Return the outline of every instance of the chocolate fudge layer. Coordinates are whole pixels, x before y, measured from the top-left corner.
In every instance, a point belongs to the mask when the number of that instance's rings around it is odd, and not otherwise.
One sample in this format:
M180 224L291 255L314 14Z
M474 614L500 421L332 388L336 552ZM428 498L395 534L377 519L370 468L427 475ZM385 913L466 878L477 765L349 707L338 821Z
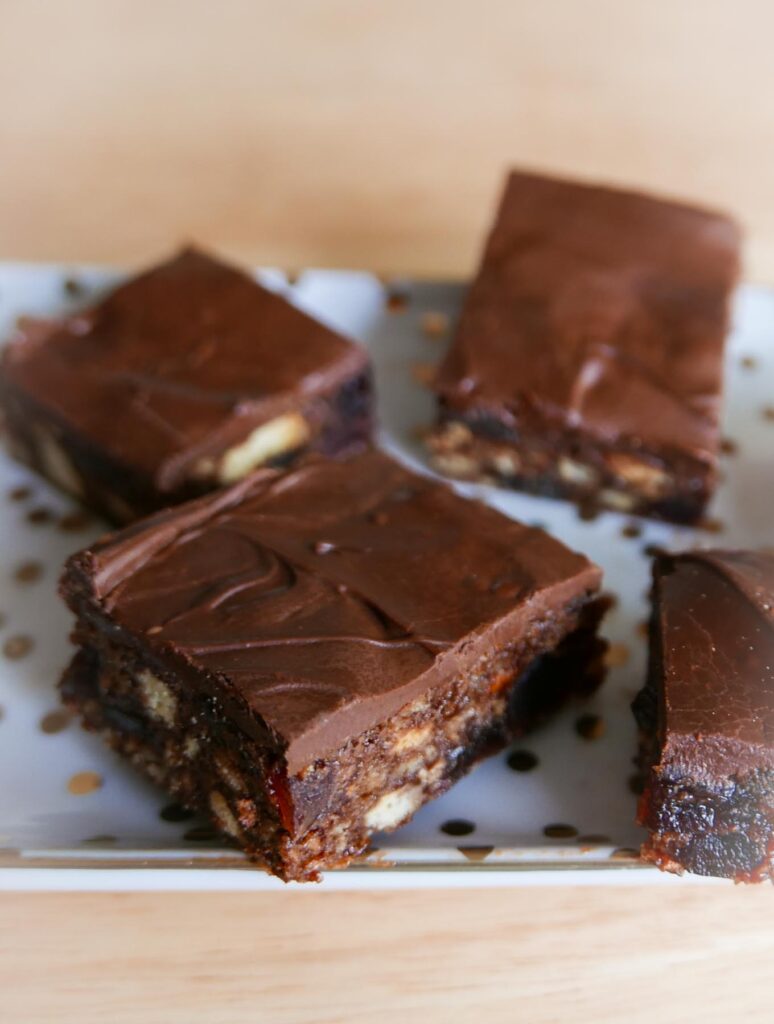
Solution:
M257 466L290 464L310 451L338 457L365 447L371 431L371 376L366 352L255 282L250 276L190 248L120 287L93 308L53 323L27 323L3 353L0 395L13 452L36 469L118 523L239 479Z
M738 275L740 235L734 223L723 215L638 194L514 172L509 178L477 277L468 295L455 338L435 382L439 403L438 425L429 442L436 468L458 478L487 479L540 494L680 522L698 521L715 486L723 347L728 325L729 295Z
M642 854L663 869L726 877L748 882L774 878L774 554L719 550L660 556L655 563L649 678L633 707L641 730L641 758L647 781L639 809L639 821L651 832Z
M64 698L111 744L188 806L205 812L250 854L285 879L314 879L321 869L343 865L364 848L372 831L394 829L471 767L474 762L538 721L571 693L587 693L601 681L604 644L594 635L605 602L595 598L601 571L542 531L527 527L411 472L375 450L347 462L312 462L283 474L261 470L229 489L160 513L69 559L61 591L77 617L74 639L81 649L63 682Z

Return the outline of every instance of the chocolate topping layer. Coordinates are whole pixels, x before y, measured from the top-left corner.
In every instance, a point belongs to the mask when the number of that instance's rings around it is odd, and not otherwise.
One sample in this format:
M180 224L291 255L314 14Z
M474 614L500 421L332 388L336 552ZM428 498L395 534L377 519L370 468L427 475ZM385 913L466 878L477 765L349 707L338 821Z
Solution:
M259 425L297 406L300 399L329 392L367 366L366 352L258 284L250 276L190 248L173 259L127 282L95 307L58 323L34 324L8 346L2 367L6 379L61 423L99 441L102 448L125 465L156 476L159 488L173 488L193 460L221 450Z
M774 767L774 555L755 552L715 550L662 556L655 567L654 623L659 639L663 678L660 727L663 760L697 778L738 774L761 767Z
M477 405L495 412L517 427L519 417L537 409L541 416L609 441L625 436L644 445L680 450L700 459L711 459L716 447L723 342L728 326L728 296L738 274L740 232L732 221L719 214L634 193L514 172L509 178L477 279L469 294L454 343L436 380L437 391L452 408Z
M284 475L262 470L229 489L163 513L116 534L70 560L63 587L69 601L83 611L84 597L130 634L139 634L161 658L173 656L212 676L274 733L284 749L292 773L392 714L416 696L462 672L499 646L519 641L533 621L549 616L552 608L583 597L599 587L600 570L543 532L524 526L429 479L412 474L381 453L372 452L346 463L312 463Z

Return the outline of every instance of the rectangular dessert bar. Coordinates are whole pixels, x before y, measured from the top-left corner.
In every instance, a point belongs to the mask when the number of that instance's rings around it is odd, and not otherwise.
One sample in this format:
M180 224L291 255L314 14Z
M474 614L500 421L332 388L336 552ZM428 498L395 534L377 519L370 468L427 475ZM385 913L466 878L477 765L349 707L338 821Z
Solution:
M90 309L56 322L26 322L4 351L0 373L0 400L13 453L118 524L236 480L258 466L290 464L311 451L338 457L364 448L371 433L371 375L366 352L254 281L252 277L195 250L191 249L127 282Z
M638 194L515 172L509 177L477 278L471 287L453 343L434 383L439 401L438 423L428 442L436 468L459 478L486 479L547 496L572 499L592 509L602 507L680 522L698 522L715 485L723 350L728 323L729 295L738 275L739 231L732 221L719 214Z
M314 879L322 869L340 866L364 849L372 832L397 828L428 800L443 792L475 762L542 718L570 694L585 694L601 682L604 647L595 631L606 602L596 597L601 571L542 531L519 524L371 451L348 462L312 461L283 475L264 469L228 489L140 522L70 559L61 588L77 619L74 638L80 648L62 683L64 700L115 748L187 806L204 812L248 853L285 879Z
M664 870L726 877L745 882L774 880L774 554L748 551L712 550L660 556L655 562L650 661L647 684L633 705L641 732L641 759L646 784L639 807L639 821L650 833L641 854Z

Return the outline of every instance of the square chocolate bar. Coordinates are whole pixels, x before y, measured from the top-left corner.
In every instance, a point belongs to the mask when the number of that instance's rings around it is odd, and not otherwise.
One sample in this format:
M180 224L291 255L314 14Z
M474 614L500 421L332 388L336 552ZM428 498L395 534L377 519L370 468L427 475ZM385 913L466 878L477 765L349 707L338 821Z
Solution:
M252 277L195 250L186 250L171 260L127 282L90 309L53 323L27 322L3 353L0 396L13 453L108 518L119 523L233 482L258 466L288 465L310 452L343 457L367 446L371 429L371 375L366 352L254 281Z
M774 880L774 555L761 552L717 550L658 556L655 564L649 677L634 706L641 733L641 761L646 784L639 808L639 822L651 832L641 854L664 870L726 877L745 882Z
M687 523L699 521L715 485L723 352L730 293L739 272L739 230L721 214L628 192L513 172L508 181L477 277L467 297L455 339L435 381L440 415L429 443L435 466L443 473L466 479L484 479L547 496L573 499L581 504Z
M372 451L347 462L311 461L284 474L265 469L226 489L131 526L70 559L61 589L77 618L74 639L80 648L62 683L64 699L111 745L188 807L204 812L251 856L285 879L315 879L322 870L343 865L365 848L372 832L395 829L478 761L536 723L571 694L586 694L602 680L604 646L595 631L606 601L597 597L601 571L542 531L524 526Z

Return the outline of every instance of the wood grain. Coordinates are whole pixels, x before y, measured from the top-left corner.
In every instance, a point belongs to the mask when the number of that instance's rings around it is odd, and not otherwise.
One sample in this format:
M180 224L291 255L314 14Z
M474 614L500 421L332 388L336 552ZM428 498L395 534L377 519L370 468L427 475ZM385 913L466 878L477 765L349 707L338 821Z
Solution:
M184 239L195 239L247 260L286 266L335 265L439 275L470 273L506 166L516 164L643 186L724 206L738 213L749 231L748 268L752 277L774 281L774 205L770 172L774 162L774 68L771 53L774 7L765 0L653 0L649 4L604 0L544 0L540 3L467 0L324 0L224 0L73 0L67 3L4 0L0 8L0 257L125 262L147 261Z
M133 1022L256 1024L377 1024L447 1022L545 1024L563 1020L617 1024L743 1021L747 1024L771 1021L773 889L696 890L678 885L664 889L549 889L370 894L299 892L268 894L66 894L6 895L0 901L0 1017L8 1022L95 1024Z

